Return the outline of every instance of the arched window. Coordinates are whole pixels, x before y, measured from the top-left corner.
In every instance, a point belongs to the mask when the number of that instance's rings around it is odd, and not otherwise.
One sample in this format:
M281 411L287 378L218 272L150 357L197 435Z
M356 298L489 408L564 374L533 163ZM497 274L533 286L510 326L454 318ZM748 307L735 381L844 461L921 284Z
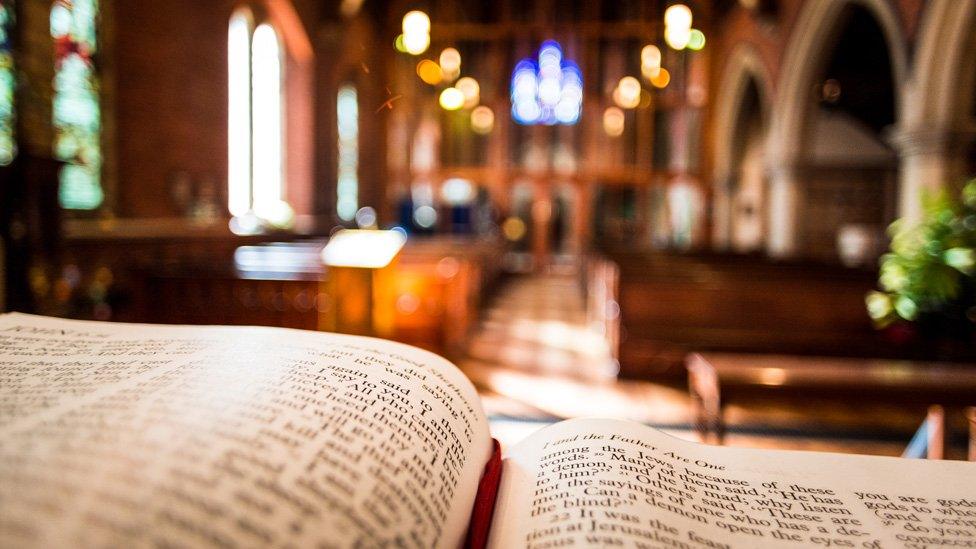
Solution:
M1 0L0 5L0 165L7 165L11 163L16 155L15 124L15 109L14 92L16 80L11 35L13 28L15 14L12 0Z
M96 23L98 14L98 0L55 0L50 13L50 30L55 46L55 69L53 105L54 157L65 162L60 174L59 200L63 208L87 210L96 209L103 201L103 192L101 186L101 126L97 76L93 59L97 51Z
M251 213L262 219L274 222L281 217L284 193L283 86L282 51L280 38L271 23L262 23L256 26L249 11L243 8L235 12L229 23L228 44L229 117L228 122L228 207L232 215L241 216Z
M354 218L358 208L358 172L359 150L358 144L359 130L359 115L357 91L354 85L348 83L341 86L337 95L337 114L338 158L336 210L339 217L345 221L350 221Z

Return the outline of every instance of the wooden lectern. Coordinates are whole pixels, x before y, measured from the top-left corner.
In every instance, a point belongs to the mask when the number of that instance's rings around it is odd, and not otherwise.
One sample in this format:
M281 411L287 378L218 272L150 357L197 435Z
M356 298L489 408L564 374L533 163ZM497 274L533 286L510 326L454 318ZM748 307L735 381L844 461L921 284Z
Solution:
M320 308L318 328L324 331L389 338L393 337L396 300L394 278L397 258L406 240L405 233L398 231L370 230L341 230L333 236L323 250L322 258L327 270L321 284L322 293L328 296L329 306Z

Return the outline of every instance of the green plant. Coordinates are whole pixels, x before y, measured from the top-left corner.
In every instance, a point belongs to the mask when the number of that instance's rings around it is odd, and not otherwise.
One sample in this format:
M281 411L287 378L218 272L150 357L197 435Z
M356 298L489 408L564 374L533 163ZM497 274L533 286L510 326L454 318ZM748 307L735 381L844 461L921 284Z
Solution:
M942 325L949 323L970 333L976 321L976 193L976 178L966 184L957 198L944 191L926 197L923 218L913 225L904 219L896 220L888 230L892 238L890 252L881 257L879 283L882 290L869 292L865 300L869 314L879 328L900 320L919 323L932 322Z

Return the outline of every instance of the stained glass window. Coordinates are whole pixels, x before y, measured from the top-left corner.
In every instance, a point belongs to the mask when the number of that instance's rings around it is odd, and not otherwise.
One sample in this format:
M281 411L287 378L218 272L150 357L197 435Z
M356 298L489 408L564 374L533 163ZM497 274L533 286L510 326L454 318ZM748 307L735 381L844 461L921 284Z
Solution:
M358 168L359 152L358 148L359 126L358 98L356 88L350 84L345 84L339 90L337 97L338 162L337 185L337 213L340 218L346 221L351 221L355 216L358 206Z
M514 69L511 81L512 115L516 122L523 125L543 124L548 125L560 124L571 125L578 123L581 114L583 91L583 83L581 69L575 63L564 59L561 46L556 41L546 40L539 49L538 60L527 58L520 61Z
M242 216L252 214L273 224L280 221L290 209L284 202L283 82L281 41L275 29L266 22L254 27L250 12L241 9L230 18L228 37L229 119L228 124L229 140L228 207L233 216Z
M8 165L16 155L15 126L15 102L14 98L15 76L11 34L13 30L15 12L12 0L0 0L0 165Z
M101 129L98 82L94 62L97 46L96 24L98 12L98 0L56 0L50 12L50 30L55 46L55 66L53 112L53 123L55 132L54 156L67 164L61 170L59 197L62 207L72 209L95 209L102 203L103 195L100 180L102 160L100 141Z

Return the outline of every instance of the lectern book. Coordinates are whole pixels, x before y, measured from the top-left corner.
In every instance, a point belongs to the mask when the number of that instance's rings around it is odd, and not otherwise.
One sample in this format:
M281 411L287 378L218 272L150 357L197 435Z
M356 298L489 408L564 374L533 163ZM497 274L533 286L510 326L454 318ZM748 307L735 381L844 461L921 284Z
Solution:
M649 548L792 547L976 547L976 464L712 447L679 440L643 425L607 419L571 419L540 430L509 451L502 462L474 387L455 366L434 354L397 343L370 338L273 328L134 325L62 320L18 314L0 315L0 547L438 547L547 548L593 546Z

